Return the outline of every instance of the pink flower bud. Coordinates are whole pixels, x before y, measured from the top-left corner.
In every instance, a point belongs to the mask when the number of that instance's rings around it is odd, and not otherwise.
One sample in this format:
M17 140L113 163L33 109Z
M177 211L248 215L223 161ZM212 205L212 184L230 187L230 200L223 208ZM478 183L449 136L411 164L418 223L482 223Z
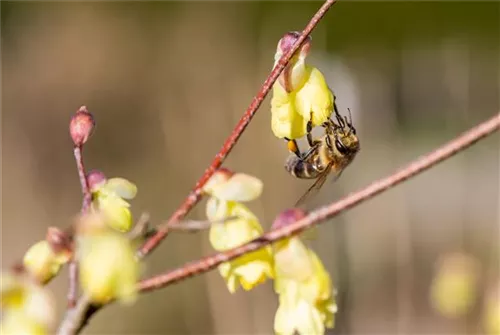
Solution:
M228 179L234 175L234 174L235 173L227 168L219 168L214 174L214 175L217 174L217 175L224 176L225 179Z
M289 52L289 51L299 38L301 34L300 32L292 31L293 32L288 32L279 40L278 47L282 54ZM311 45L312 40L311 36L308 36L298 51L301 57L304 58L308 55Z
M293 209L287 209L280 213L273 223L271 229L278 229L282 227L287 226L305 217L307 214L304 210L296 208L291 208Z
M87 179L89 187L90 187L91 191L93 191L98 187L103 184L107 181L107 179L104 173L98 170L91 170L87 175Z
M50 246L53 251L57 254L63 252L71 252L72 248L72 238L68 234L56 227L49 227L46 235L46 239Z
M93 131L95 124L94 118L91 113L89 113L86 107L82 106L71 119L69 128L71 137L76 147L77 146L81 146L86 143L86 142L91 135Z

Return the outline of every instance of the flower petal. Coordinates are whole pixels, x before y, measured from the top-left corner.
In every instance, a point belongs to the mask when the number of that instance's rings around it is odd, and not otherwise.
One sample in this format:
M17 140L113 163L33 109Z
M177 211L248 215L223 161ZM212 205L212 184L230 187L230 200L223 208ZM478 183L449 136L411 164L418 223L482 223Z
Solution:
M99 200L99 209L103 212L106 217L106 221L108 225L112 228L121 232L128 232L131 228L133 223L132 220L132 216L128 206L123 206L124 201L120 198L116 197L104 197Z
M212 190L212 195L217 198L228 201L250 201L255 199L259 197L262 192L263 186L262 181L255 177L246 174L240 173L236 173L226 182L214 186Z
M40 282L45 285L48 282L59 272L61 265L69 260L68 254L65 252L60 252L59 257L54 252L49 244L46 240L42 240L30 247L23 258L23 263L26 269Z
M137 189L136 185L125 179L117 177L118 178L113 178L109 179L103 187L108 191L114 193L120 197L127 199L133 199L137 193Z
M79 246L81 252L80 263L80 282L85 293L89 295L94 302L103 303L115 298L127 303L133 301L136 296L137 288L136 284L139 276L139 265L135 256L135 251L131 242L125 235L116 233L116 232L101 233L103 234L80 237Z
M288 94L277 82L273 87L273 96L271 102L271 127L275 137L282 138L286 137L292 139L300 138L306 134L307 123L310 117L306 119L297 112L295 105L295 94Z
M208 201L207 200L206 210L206 214L208 219L213 222L222 220L225 218L230 216L229 211L228 202L226 201L220 200L214 197L210 197Z
M304 118L309 119L312 112L312 122L313 126L318 126L327 121L332 113L334 101L333 94L329 88L322 73L316 67L307 66L307 70L310 74L308 79L304 86L297 92L295 100L295 105L298 113L302 115Z
M298 237L293 237L275 245L275 261L276 271L279 276L298 281L307 281L314 273L314 263L309 250Z
M256 286L264 282L268 278L273 278L274 274L273 270L272 259L270 252L270 248L266 248L240 257L235 260L221 264L218 269L222 277L225 279L228 289L231 293L235 292L239 283L245 290L250 290Z

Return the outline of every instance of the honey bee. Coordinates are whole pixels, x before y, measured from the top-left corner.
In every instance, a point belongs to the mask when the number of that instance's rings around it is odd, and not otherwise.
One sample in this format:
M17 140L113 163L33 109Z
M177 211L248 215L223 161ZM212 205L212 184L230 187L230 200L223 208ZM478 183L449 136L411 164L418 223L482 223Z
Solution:
M343 117L336 110L335 114L337 122L330 120L324 123L325 135L316 140L312 141L308 138L310 148L299 156L294 154L289 156L285 163L285 168L292 176L302 179L317 179L313 184L297 202L295 206L299 206L308 197L319 190L332 172L335 176L335 180L339 178L344 169L352 162L360 148L358 139L355 128L352 124L352 118Z

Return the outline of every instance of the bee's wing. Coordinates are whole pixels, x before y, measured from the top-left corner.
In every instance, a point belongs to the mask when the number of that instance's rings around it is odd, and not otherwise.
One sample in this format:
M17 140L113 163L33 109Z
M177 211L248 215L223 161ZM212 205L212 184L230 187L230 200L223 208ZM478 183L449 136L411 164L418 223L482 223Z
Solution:
M307 198L313 194L314 194L319 191L319 190L323 185L327 179L329 174L330 174L332 165L333 165L333 162L330 162L324 171L320 174L316 180L306 192L302 195L300 199L296 202L295 207L297 207L304 203L304 202Z

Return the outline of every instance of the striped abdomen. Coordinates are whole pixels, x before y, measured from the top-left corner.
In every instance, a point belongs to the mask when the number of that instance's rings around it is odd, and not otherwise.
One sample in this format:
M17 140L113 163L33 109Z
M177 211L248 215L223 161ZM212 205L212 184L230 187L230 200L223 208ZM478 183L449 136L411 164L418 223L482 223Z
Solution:
M321 164L317 164L316 160L320 158L317 156L310 160L304 161L300 159L294 155L290 155L287 159L285 163L285 168L292 176L303 179L312 179L317 178L322 170L318 170L316 166L321 166Z

